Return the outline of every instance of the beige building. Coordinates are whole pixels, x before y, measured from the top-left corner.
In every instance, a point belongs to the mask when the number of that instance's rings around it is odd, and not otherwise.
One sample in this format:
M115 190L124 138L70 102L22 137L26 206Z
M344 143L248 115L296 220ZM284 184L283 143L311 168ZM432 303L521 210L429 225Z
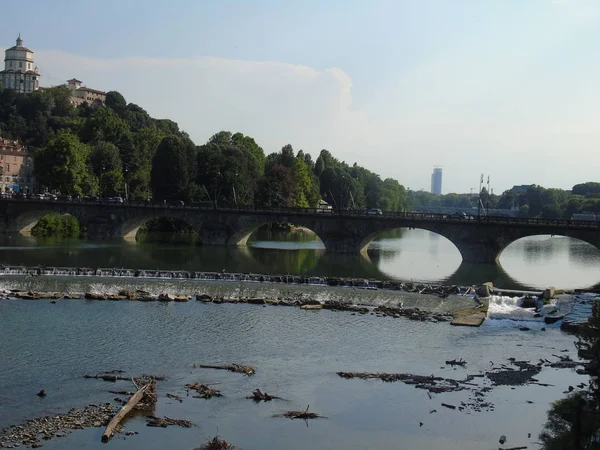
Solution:
M11 140L0 137L0 186L1 192L12 192L33 193L35 181L33 177L33 158L26 148L21 145L16 141Z
M95 104L104 104L106 97L106 93L102 91L97 90L85 87L81 84L83 82L74 78L67 81L67 86L71 91L71 103L76 106L85 102L87 102L91 106Z
M33 55L34 52L23 46L23 41L19 35L16 41L16 45L10 48L5 51L5 66L4 70L0 72L0 81L4 88L12 89L20 93L28 94L39 89L39 80L40 76L37 68L34 64Z

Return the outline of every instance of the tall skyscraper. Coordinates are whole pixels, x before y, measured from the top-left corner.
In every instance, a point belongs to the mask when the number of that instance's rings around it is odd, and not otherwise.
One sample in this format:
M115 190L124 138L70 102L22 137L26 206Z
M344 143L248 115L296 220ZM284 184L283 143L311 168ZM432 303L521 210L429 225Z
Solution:
M440 167L434 167L433 172L431 176L431 192L435 195L441 195L442 193L442 168Z

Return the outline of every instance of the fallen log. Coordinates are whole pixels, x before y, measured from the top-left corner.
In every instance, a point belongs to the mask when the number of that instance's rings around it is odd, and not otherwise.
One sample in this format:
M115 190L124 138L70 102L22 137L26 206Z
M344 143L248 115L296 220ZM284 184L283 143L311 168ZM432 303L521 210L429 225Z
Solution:
M92 375L86 374L83 378L90 379L101 379L105 381L112 382L116 382L117 380L130 381L132 377L127 377L118 375L106 374L102 374Z
M456 409L456 406L444 403L441 403L441 405L447 408L452 409Z
M242 373L248 376L254 375L256 373L255 369L249 366L240 365L235 363L228 365L201 365L203 364L194 365L194 367L205 368L210 368L220 370L226 370L237 373Z
M85 374L83 377L86 379L101 379L108 382L125 381L130 381L133 379L130 377L120 375L116 375L112 373L101 373L95 375ZM151 379L157 381L165 381L165 376L142 375L141 378L147 379ZM122 371L113 371L115 372L122 373Z
M270 394L261 392L259 389L255 389L257 390L253 391L253 395L246 398L251 399L252 399L257 402L264 401L270 401L274 399L279 399L281 398Z
M130 398L127 402L110 421L101 437L101 441L105 443L109 441L114 434L116 429L119 424L132 409L137 405L147 392L149 392L151 388L153 383L151 382L143 386L134 394Z

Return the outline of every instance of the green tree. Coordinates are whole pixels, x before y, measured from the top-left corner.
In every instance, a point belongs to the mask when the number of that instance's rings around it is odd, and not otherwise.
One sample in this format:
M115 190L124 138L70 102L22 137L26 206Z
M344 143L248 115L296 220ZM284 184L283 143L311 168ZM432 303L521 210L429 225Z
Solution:
M294 184L291 173L291 170L282 164L276 164L267 170L264 177L259 182L256 199L258 204L270 207L287 207L291 206L294 193Z
M81 195L89 192L85 191L90 185L91 174L89 168L88 163L92 148L82 143L70 130L60 130L56 135L52 137L46 147L37 152L35 159L34 174L38 182L52 190L65 194Z
M121 159L119 153L119 151L115 145L102 141L95 145L90 156L90 162L92 166L94 174L98 177L101 177L104 173L112 171L121 171L122 167Z
M312 207L316 207L320 198L319 192L314 186L311 174L304 160L304 158L299 155L292 166L291 173L294 185L294 197L291 206L305 208Z
M82 142L87 143L93 143L101 141L106 141L118 146L122 142L123 136L129 133L129 128L126 122L121 119L112 109L105 107L101 107L94 112L85 122L79 135Z
M100 181L100 186L101 196L106 197L121 196L125 197L125 185L123 172L120 170L114 169L105 172L101 174Z
M110 91L106 93L105 104L122 118L125 114L127 103L123 95L116 91Z
M192 184L194 184L193 175L195 163L195 154L196 150L194 144L188 139L172 135L164 138L158 147L153 160L151 172L151 183L154 198L158 200L182 200L189 201L190 191L193 190Z

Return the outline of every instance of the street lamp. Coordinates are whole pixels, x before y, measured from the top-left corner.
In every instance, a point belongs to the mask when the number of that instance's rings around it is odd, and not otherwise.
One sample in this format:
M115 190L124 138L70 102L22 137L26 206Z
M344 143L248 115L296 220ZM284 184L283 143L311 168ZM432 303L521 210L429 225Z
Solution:
M128 191L128 169L129 168L125 167L125 201L127 202L129 198Z
M237 198L235 189L235 185L236 184L232 183L232 187L234 199L234 202L237 208ZM238 174L239 173L235 172L235 180L237 180Z
M104 180L105 164L103 163L101 168L100 187L100 196L102 197L104 194Z

